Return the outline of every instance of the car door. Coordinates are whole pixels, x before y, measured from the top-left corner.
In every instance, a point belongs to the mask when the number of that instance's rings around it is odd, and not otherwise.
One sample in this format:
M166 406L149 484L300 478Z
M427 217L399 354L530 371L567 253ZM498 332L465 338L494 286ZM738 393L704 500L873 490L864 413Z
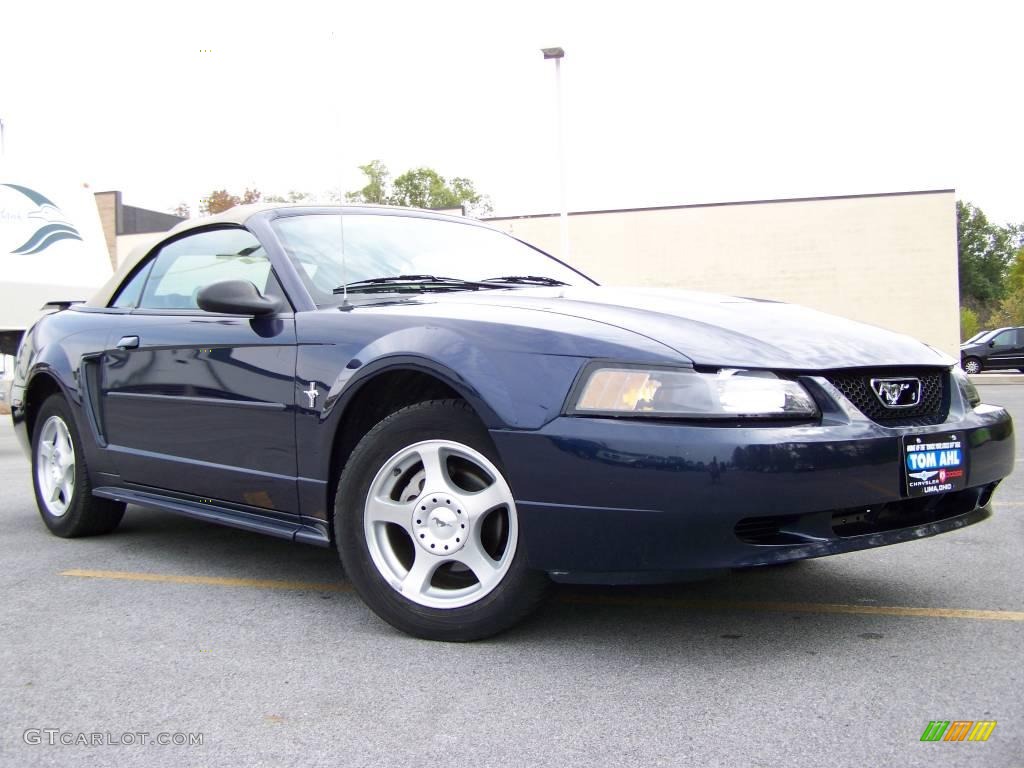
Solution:
M1024 328L1016 328L1014 331L1014 342L1011 360L1013 368L1024 368Z
M1024 367L1024 354L1019 343L1019 329L1011 328L998 333L988 342L988 350L985 356L985 367L991 369Z
M238 227L202 230L169 242L144 261L113 304L129 308L103 357L101 392L105 436L122 482L287 514L297 514L294 418L296 341L293 316L265 251L252 233ZM208 284L229 279L250 280L263 294L280 297L286 310L263 318L205 312L197 307L196 294Z

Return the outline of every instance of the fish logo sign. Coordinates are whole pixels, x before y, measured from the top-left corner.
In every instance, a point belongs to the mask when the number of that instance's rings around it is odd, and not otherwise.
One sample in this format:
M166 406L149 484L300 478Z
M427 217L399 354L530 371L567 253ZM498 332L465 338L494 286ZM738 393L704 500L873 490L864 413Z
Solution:
M30 200L37 207L28 213L28 218L39 222L38 226L25 242L10 252L19 255L29 255L39 253L58 241L70 239L82 240L81 235L56 204L41 194L29 188L13 184L2 185L18 192Z

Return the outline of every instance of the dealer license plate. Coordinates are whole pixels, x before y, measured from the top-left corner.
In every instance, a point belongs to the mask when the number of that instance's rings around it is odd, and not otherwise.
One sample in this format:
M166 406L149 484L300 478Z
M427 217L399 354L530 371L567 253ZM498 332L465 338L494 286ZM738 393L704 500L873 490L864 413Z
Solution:
M962 432L903 437L902 451L905 483L907 495L914 497L959 490L965 487L967 467L966 460L966 437Z

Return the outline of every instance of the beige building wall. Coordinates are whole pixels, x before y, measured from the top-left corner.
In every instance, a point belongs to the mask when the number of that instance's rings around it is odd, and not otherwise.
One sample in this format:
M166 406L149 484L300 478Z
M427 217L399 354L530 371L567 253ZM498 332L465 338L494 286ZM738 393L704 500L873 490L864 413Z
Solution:
M806 306L909 334L956 357L959 343L958 283L955 191L941 191L569 214L571 263L604 284L627 286L672 287L779 300ZM556 214L534 217L491 219L490 223L557 256L559 249L559 220Z
M119 192L113 191L95 193L97 207L104 236L112 266L116 269L117 265L116 251L117 229L117 209L119 202Z
M121 193L116 191L94 193L95 200L110 260L115 270L136 245L143 243L154 242L182 219L175 215L122 204Z

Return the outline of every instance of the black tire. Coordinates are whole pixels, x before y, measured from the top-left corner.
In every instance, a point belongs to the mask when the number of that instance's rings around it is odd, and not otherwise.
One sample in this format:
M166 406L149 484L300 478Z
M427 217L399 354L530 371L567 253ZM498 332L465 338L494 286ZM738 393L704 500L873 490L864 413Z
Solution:
M68 404L62 395L54 394L44 401L36 417L32 439L32 480L38 508L44 523L54 535L64 538L70 538L108 533L116 528L124 515L125 504L92 496L93 487L89 474L82 442ZM39 443L46 424L54 417L59 418L66 427L74 451L75 465L71 496L65 512L60 515L53 514L47 507L39 481L39 464L40 460Z
M968 369L972 363L977 365L977 371L974 373L980 373L984 368L980 359L976 357L966 357L963 362L962 367L965 372L969 372Z
M387 417L367 433L353 451L340 479L335 501L334 524L337 546L345 570L360 596L377 615L399 630L424 639L461 642L482 639L497 634L521 621L543 602L549 582L545 574L528 569L521 539L506 573L495 588L475 602L461 607L447 608L426 607L405 597L388 583L373 562L364 533L364 507L374 479L387 461L408 446L427 440L452 440L478 451L501 471L501 463L489 435L469 406L461 400L434 400L406 407Z

